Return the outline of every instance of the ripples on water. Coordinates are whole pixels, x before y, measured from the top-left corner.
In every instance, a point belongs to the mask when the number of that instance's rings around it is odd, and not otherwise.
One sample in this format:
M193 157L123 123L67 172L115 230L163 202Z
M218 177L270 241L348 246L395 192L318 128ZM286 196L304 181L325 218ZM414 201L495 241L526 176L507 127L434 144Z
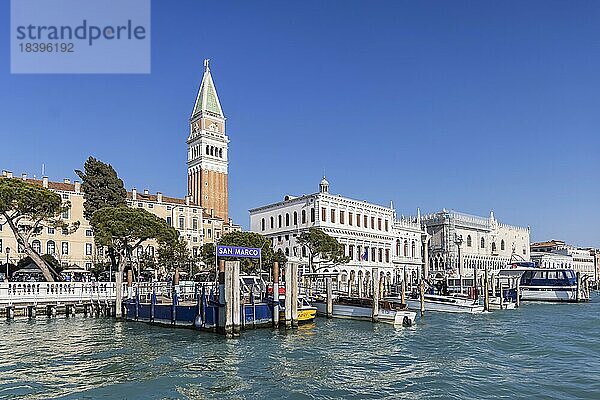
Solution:
M0 325L0 398L48 399L145 398L371 398L519 398L600 399L600 297L596 295L590 304L525 304L521 309L473 316L429 313L412 328L394 328L388 325L352 321L317 319L316 323L291 332L264 330L244 332L241 339L227 340L211 334L182 329L160 328L141 323L116 323L109 319L85 318L5 322Z

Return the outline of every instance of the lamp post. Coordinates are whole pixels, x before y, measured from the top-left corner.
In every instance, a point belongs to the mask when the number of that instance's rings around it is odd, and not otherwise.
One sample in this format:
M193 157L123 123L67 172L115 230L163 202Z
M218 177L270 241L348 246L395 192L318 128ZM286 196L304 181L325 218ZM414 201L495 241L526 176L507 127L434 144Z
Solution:
M459 282L460 292L462 295L463 291L463 280L462 273L461 252L461 246L463 242L462 235L457 235L455 238L455 244L457 245L458 251L458 266Z
M6 254L6 281L10 280L9 279L9 254L11 250L9 247L7 247L5 248Z

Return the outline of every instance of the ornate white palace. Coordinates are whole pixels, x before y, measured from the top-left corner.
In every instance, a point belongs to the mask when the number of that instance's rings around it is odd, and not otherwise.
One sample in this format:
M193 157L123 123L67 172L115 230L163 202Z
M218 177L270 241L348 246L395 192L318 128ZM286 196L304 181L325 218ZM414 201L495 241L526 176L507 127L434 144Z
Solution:
M317 227L338 240L344 248L344 253L350 260L348 264L335 265L324 263L319 265L319 272L336 272L340 274L340 280L357 282L362 277L368 280L372 267L379 267L389 282L396 282L401 272L406 270L412 280L416 281L419 268L422 268L422 242L424 234L417 220L397 220L394 208L382 206L329 193L329 183L324 177L320 184L319 192L298 197L286 196L283 201L263 206L250 210L250 230L272 238L274 250L281 249L288 258L289 262L298 263L302 272L310 272L308 250L297 243L298 236L312 227Z
M424 216L420 220L430 237L429 244L429 274L433 274L439 277L448 276L454 278L463 277L472 277L474 268L481 270L487 268L494 270L505 267L511 259L524 260L529 260L530 256L529 244L530 236L530 227L521 227L498 223L492 211L489 217L481 217L444 209L440 212ZM461 262L459 263L459 253Z

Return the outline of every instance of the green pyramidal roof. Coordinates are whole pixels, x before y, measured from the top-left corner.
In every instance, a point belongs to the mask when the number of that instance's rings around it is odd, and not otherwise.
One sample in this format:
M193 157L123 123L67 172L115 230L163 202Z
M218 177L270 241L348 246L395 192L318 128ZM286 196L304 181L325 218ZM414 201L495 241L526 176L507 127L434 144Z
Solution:
M214 84L212 78L208 64L208 59L205 62L205 69L202 81L193 110L192 117L193 117L202 112L207 112L207 114L223 118L224 117Z

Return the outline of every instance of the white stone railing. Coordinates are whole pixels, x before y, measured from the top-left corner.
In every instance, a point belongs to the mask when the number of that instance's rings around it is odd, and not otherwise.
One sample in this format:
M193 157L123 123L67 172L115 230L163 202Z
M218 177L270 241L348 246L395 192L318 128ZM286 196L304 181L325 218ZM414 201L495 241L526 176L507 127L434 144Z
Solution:
M0 306L27 304L48 304L77 303L103 301L112 301L116 298L115 291L115 282L0 282Z

